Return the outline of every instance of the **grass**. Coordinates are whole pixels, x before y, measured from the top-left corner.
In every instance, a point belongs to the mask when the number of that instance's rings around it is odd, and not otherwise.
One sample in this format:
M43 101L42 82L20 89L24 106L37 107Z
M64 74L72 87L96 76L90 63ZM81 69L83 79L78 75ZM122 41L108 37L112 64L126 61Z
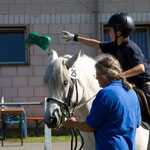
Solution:
M62 128L59 130L52 130L52 134L51 139L52 142L70 142L71 140L71 138L70 131L65 129L66 128ZM34 130L29 128L28 131L28 137L26 140L24 137L23 142L26 143L42 143L40 142L44 143L44 131L43 129L39 129L39 136L37 137L36 138ZM6 139L5 142L12 143L16 143L20 142L20 137L18 129L13 128L13 130L9 130L8 133L10 134L8 134Z
M52 142L70 142L71 140L71 136L67 135L69 136L52 136L51 139ZM44 137L28 137L27 139L23 139L23 142L26 143L39 143L44 142ZM20 138L6 138L6 142L11 143L20 142Z

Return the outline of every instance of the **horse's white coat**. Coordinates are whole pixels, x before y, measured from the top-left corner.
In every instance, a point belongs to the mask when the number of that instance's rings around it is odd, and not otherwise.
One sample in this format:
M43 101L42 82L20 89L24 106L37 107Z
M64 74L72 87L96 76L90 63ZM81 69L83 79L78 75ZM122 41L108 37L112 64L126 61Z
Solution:
M136 150L150 150L150 149L147 149L148 141L149 137L149 133L148 130L147 130L140 126L141 127L137 128L136 135Z
M55 51L51 51L51 58L50 64L47 69L44 80L48 88L50 97L55 98L63 101L64 95L66 98L69 87L69 85L68 85L64 87L63 82L64 80L68 80L68 84L70 81L67 68L65 66L68 57L69 59L70 57L68 54L67 58L59 57L58 57L56 52ZM79 100L78 98L79 103L83 103L82 102L87 100L94 96L100 89L100 88L97 81L94 76L95 74L95 67L94 69L95 62L94 60L84 55L80 57L79 57L75 64L72 66L75 67L78 71L78 86ZM137 150L148 150L146 149L148 142L148 137L149 132L141 127L137 129L136 140ZM92 103L92 100L85 105L79 109L76 113L78 116L79 120L85 121L87 115L89 114ZM84 140L85 142L84 146L84 150L93 150L94 148L94 138L92 133L83 133ZM57 105L57 104L53 102L47 106L48 106L45 113L45 119L46 117L48 121L48 117L52 115L53 111L56 109L60 111L59 105ZM76 96L76 92L73 92L72 104L75 100ZM61 112L58 114L61 115Z

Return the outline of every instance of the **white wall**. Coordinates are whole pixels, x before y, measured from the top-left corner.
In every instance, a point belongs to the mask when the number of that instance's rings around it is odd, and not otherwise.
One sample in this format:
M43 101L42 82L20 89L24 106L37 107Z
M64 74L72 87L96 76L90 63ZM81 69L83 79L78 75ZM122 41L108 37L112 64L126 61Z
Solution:
M68 53L73 54L80 49L82 49L84 53L93 57L97 56L97 50L79 44L74 42L65 42L61 37L61 31L64 30L79 34L86 37L94 38L94 16L93 12L94 8L94 0L0 0L0 25L28 25L30 32L34 32L45 35L50 36L52 39L49 49L56 49L59 54L60 55ZM47 53L37 46L31 46L30 51L30 65L26 66L1 66L0 71L0 96L4 96L6 102L13 102L44 101L44 97L47 97L48 93L43 84L43 76L48 64L48 58ZM101 29L101 24L106 22L110 16L114 13L122 11L127 12L134 18L136 23L150 23L150 9L149 0L99 0L99 15L98 19L99 25L99 29ZM27 116L42 116L44 112L43 106L25 106L27 114ZM100 30L99 33L102 36Z

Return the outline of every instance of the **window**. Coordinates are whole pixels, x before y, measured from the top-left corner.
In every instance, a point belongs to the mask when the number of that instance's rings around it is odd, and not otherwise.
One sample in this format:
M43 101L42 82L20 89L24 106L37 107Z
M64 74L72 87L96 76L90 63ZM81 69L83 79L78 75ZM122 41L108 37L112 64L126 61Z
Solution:
M132 40L139 46L143 53L147 61L150 61L150 54L149 47L150 49L149 42L150 42L149 37L150 33L149 35L150 31L149 33L149 26L139 25L137 25L134 32L130 35L130 39ZM106 41L110 41L110 38L108 33L108 29L104 29L104 40Z
M13 65L22 64L27 64L27 50L24 49L24 44L26 32L26 27L0 27L0 64L6 65L15 64Z

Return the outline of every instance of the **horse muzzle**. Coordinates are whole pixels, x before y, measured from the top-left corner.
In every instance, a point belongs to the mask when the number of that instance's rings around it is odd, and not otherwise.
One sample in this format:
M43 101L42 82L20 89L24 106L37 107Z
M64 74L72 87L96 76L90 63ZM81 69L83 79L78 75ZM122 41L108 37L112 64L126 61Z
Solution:
M60 112L60 110L59 112L56 108L52 113L48 114L48 117L45 113L44 120L44 121L48 128L53 128L51 129L59 128L61 124L62 120L62 114Z
M50 117L50 119L48 119L48 122L45 118L44 121L48 128L54 129L59 127L59 123L60 124L57 120L58 119L54 117Z

